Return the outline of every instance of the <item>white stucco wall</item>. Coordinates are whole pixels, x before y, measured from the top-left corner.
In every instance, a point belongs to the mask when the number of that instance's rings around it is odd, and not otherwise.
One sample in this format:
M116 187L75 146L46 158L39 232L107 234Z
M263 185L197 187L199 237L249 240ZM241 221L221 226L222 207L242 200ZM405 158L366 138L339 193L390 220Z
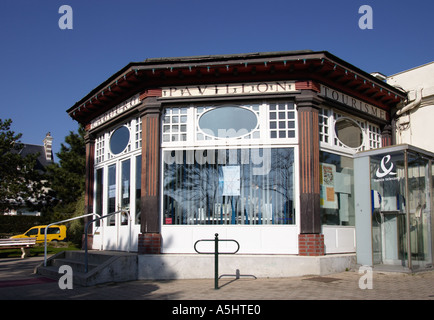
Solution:
M434 62L433 62L393 75L387 78L387 83L394 86L399 87L408 92L409 98L408 104L416 100L419 90L422 89L422 102L414 108L400 116L397 121L396 132L397 144L407 143L427 150L433 152L434 150L434 123Z

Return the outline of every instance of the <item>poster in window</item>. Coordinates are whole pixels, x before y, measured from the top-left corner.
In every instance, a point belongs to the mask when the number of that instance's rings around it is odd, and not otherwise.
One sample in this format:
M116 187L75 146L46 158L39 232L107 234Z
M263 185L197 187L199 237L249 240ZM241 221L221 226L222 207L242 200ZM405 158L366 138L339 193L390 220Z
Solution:
M221 189L223 196L240 196L240 166L223 166L219 172L219 185Z
M113 185L109 185L109 196L107 197L111 198L115 198L116 192L116 186L115 184Z
M328 209L338 209L338 203L335 189L336 167L335 165L325 163L321 163L320 166L320 207Z

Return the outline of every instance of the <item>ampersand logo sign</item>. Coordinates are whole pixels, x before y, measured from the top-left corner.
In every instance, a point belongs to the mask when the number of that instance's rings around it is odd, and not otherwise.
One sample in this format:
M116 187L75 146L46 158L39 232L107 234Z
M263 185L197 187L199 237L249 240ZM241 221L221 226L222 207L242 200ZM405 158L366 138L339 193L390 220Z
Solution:
M395 175L398 173L392 171L394 167L394 166L393 162L391 162L390 162L391 157L390 155L387 155L383 157L380 164L380 168L377 169L376 173L376 177L378 178L382 178L388 175ZM391 163L390 164L387 169L386 165L387 166L389 162ZM381 168L381 172L380 170Z

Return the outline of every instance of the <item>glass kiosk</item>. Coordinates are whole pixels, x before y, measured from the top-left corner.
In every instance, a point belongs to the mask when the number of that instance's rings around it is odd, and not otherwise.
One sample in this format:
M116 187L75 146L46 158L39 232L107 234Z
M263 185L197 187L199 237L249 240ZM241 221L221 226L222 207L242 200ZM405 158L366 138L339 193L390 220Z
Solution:
M433 223L433 166L434 154L424 150L408 145L399 145L358 153L355 157L354 165L355 169L356 238L357 264L374 266L391 266L413 271L432 267L433 257Z

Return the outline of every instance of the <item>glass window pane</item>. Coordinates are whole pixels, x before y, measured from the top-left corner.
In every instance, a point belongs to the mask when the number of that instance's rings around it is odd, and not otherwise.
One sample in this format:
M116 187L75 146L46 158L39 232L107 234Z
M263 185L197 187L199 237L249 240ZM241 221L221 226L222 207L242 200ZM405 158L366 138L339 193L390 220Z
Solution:
M258 121L256 114L248 109L239 107L218 107L204 113L199 120L199 127L206 133L218 138L230 138L239 137L249 133L257 127Z
M403 151L397 153L383 154L370 157L371 173L371 196L372 218L372 247L374 264L384 263L389 264L404 265L407 259L406 222L406 208L407 204L405 182L405 164Z
M431 238L431 202L429 188L429 163L428 159L418 154L412 152L408 152L408 185L409 197L408 204L409 208L410 234L410 240L412 263L412 268L419 267L425 268L432 263Z
M103 168L96 170L96 180L95 201L95 213L99 214L101 217L103 214ZM97 221L96 222L96 226L100 226L100 220L99 220Z
M121 164L121 171L122 169L121 176L121 184L122 182L121 189L121 208L125 210L129 210L130 208L130 161L129 159L124 161ZM121 217L121 225L127 225L128 223L128 219L127 215L122 214Z
M164 216L163 224L249 224L253 225L268 224L295 224L294 197L294 153L292 148L282 148L280 149L253 149L219 150L195 151L189 151L181 150L164 152L163 208Z
M321 217L323 225L332 225L355 226L354 196L354 179L353 174L354 170L352 158L341 156L339 155L320 151L320 197Z
M39 229L40 228L32 228L34 229L30 229L26 234L27 236L31 236L38 235Z
M141 178L142 156L140 155L136 157L136 189L135 196L136 206L135 219L135 223L140 225L141 223Z
M352 148L357 148L361 146L363 142L363 133L359 125L354 121L350 119L346 118L341 118L336 121L335 126L335 131L338 138L345 146Z
M116 211L116 165L112 165L108 167L108 213L111 213ZM114 215L108 218L108 225L113 226L115 225L115 219Z
M125 150L129 143L130 137L130 133L129 129L125 126L122 126L115 130L112 135L110 139L110 149L113 154L116 155L120 153Z
M57 227L51 227L47 229L47 234L60 234L60 229ZM45 230L44 231L45 233Z

